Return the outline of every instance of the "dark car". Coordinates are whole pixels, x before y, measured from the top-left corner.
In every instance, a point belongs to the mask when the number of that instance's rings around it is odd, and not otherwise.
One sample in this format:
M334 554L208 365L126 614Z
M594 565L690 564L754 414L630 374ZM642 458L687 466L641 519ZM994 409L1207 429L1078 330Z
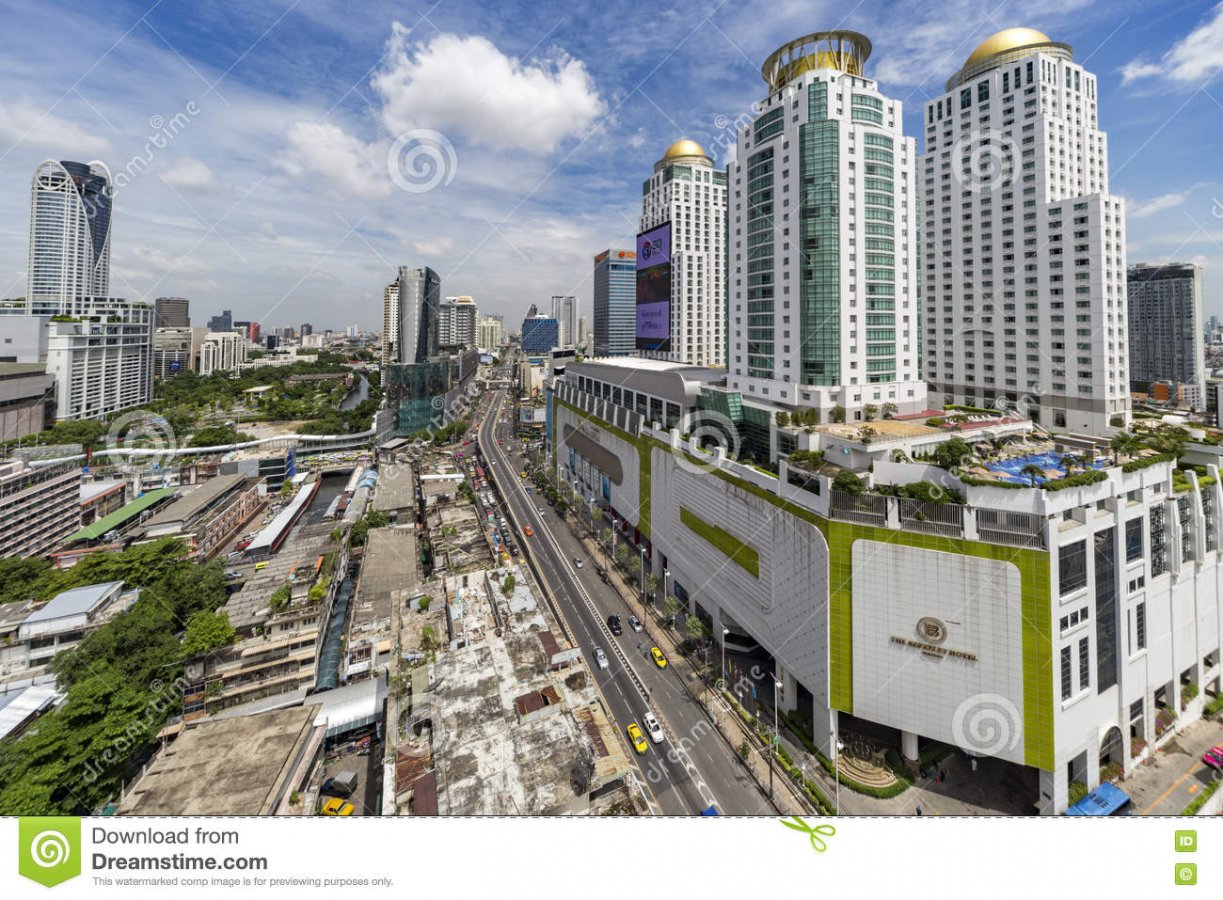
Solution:
M623 631L621 621L618 615L613 614L608 616L607 623L610 630L613 635L618 636L622 635Z

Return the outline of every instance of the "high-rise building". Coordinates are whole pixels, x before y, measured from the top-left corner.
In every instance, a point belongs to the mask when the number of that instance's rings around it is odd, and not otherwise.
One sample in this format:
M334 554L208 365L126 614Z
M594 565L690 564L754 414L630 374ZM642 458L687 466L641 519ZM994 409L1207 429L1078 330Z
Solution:
M537 354L545 354L558 345L558 324L555 318L543 316L537 316L523 320L522 325L522 349L524 353Z
M761 71L769 91L753 121L739 130L736 161L730 164L730 272L728 388L747 398L812 409L827 423L841 406L850 421L863 418L865 406L894 404L900 413L924 409L926 390L919 371L919 308L916 204L908 193L915 182L916 141L902 133L902 103L882 94L863 68L872 48L869 39L850 30L813 33L783 45L768 58Z
M235 332L207 333L199 347L199 360L197 370L200 375L205 377L217 371L227 372L236 370L247 358L247 341L244 336Z
M155 328L152 362L154 376L163 380L185 372L195 370L201 344L207 333L205 328Z
M1072 48L1030 28L1011 28L994 35L978 46L946 84L945 92L925 103L925 148L909 209L919 200L923 212L925 373L937 400L981 406L1015 405L1046 427L1097 434L1129 421L1129 388L1124 203L1109 195L1106 135L1098 127L1097 78L1074 61Z
M399 323L399 361L406 364L421 363L438 354L438 322L440 301L440 279L435 271L427 267L404 267L399 268L398 291Z
M585 348L589 340L589 324L588 319L584 316L580 316L578 320L577 341L577 345Z
M631 249L608 249L595 256L593 290L594 330L593 355L599 357L629 355L635 352L635 317L636 251Z
M383 303L383 323L381 339L381 364L385 366L398 363L399 311L399 285L397 281L389 284L384 288Z
M42 556L54 550L61 541L80 527L80 503L81 467L74 465L60 465L33 467L21 460L13 460L0 464L0 557L33 557Z
M725 365L727 291L724 250L726 245L727 173L716 170L710 157L694 141L682 140L673 143L654 167L654 171L643 187L641 230L644 234L669 224L669 275L670 289L668 350L657 355L683 362L718 367Z
M309 323L303 323L299 329L299 336L304 337L313 334L313 326Z
M161 297L154 300L155 317L155 328L190 328L189 305L189 300L185 298L173 297Z
M1139 264L1129 267L1127 275L1130 377L1134 389L1148 391L1152 382L1169 381L1181 387L1186 400L1194 409L1204 410L1206 405L1206 374L1204 356L1202 312L1202 272L1199 265L1186 263L1172 263L1164 265Z
M460 296L448 297L440 304L438 319L438 346L444 350L456 350L477 347L477 331L478 307L472 296Z
M224 310L220 315L216 315L210 318L208 324L208 330L213 333L229 332L233 330L234 322L231 310Z
M497 316L482 316L479 320L477 327L477 346L482 350L491 352L501 347L504 343L504 329L501 317Z
M577 337L577 317L578 301L576 297L569 295L555 295L551 297L552 316L558 323L557 347L569 347L575 344Z
M111 175L104 163L96 161L88 163L45 160L36 169L31 190L30 238L28 252L28 297L33 301L54 301L60 304L62 314L73 314L71 306L81 298L104 297L109 293L109 268L113 191Z

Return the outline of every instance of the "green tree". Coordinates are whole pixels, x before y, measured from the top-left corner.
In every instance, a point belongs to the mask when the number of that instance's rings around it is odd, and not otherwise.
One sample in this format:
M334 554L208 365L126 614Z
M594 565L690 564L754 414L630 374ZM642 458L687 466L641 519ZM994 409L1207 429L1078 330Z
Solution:
M629 551L627 545L623 542L615 546L614 557L619 564L623 565L628 556Z
M1040 466L1034 463L1029 462L1020 469L1020 474L1029 478L1031 487L1037 487L1037 478L1043 478L1044 472Z
M673 595L668 595L664 600L663 608L667 616L673 618L682 610L685 608L683 603L679 599Z
M898 411L898 407L896 403L890 401L884 403L882 406L882 414L884 419L890 419L895 416Z
M953 437L934 448L933 460L936 465L947 470L962 466L971 458L972 452L968 444L962 439L958 437Z
M836 476L833 481L833 489L856 495L862 493L865 487L861 478L850 470L842 470Z
M228 615L224 611L214 612L206 609L198 611L188 620L182 643L183 657L189 659L209 652L219 647L226 646L233 642L236 633L229 621Z
M694 641L699 640L706 636L708 632L704 622L695 614L690 614L686 616L684 626L684 632L687 637Z
M1110 441L1110 446L1120 462L1124 458L1129 458L1133 456L1142 445L1141 440L1135 435L1126 431L1122 431L1112 437Z
M778 427L785 428L790 424L790 415L785 411L778 411L776 414L776 423Z
M831 409L829 415L830 421L836 423L843 423L845 420L846 412L844 406L838 404Z
M863 416L866 421L871 421L875 419L879 412L879 407L874 404L866 404L863 408Z
M281 611L288 606L291 598L292 587L287 583L274 590L269 599L269 610L274 613Z
M645 581L645 591L646 595L652 602L659 585L659 580L656 574L651 571L646 574Z

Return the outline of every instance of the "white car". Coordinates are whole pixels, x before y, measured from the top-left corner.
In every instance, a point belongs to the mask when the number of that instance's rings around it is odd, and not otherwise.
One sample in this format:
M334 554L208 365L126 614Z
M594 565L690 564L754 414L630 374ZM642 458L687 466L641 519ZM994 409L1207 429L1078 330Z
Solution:
M609 667L609 663L605 653L601 647L597 646L593 648L593 654L598 668L602 670L607 670Z
M581 557L574 557L574 563L576 568L581 569L583 566L583 561Z
M665 736L662 728L659 722L652 712L646 711L643 716L643 721L645 729L652 741L657 744L662 742Z

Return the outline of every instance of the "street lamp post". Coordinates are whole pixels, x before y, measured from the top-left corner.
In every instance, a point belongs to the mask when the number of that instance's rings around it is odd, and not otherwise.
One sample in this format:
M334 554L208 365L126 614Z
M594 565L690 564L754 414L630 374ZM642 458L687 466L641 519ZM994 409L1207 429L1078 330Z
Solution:
M726 627L722 625L721 658L721 678L724 684L726 683L726 671L725 656L726 651L725 642L730 630Z
M643 620L646 616L646 601L645 578L645 549L643 545L641 548L641 565L640 572L641 598L643 613Z
M773 781L774 777L773 772L775 766L776 750L779 741L778 722L778 696L781 685L774 674L773 678L774 696L774 731L772 737L772 746L770 750L769 768L770 780L770 799L774 800Z

